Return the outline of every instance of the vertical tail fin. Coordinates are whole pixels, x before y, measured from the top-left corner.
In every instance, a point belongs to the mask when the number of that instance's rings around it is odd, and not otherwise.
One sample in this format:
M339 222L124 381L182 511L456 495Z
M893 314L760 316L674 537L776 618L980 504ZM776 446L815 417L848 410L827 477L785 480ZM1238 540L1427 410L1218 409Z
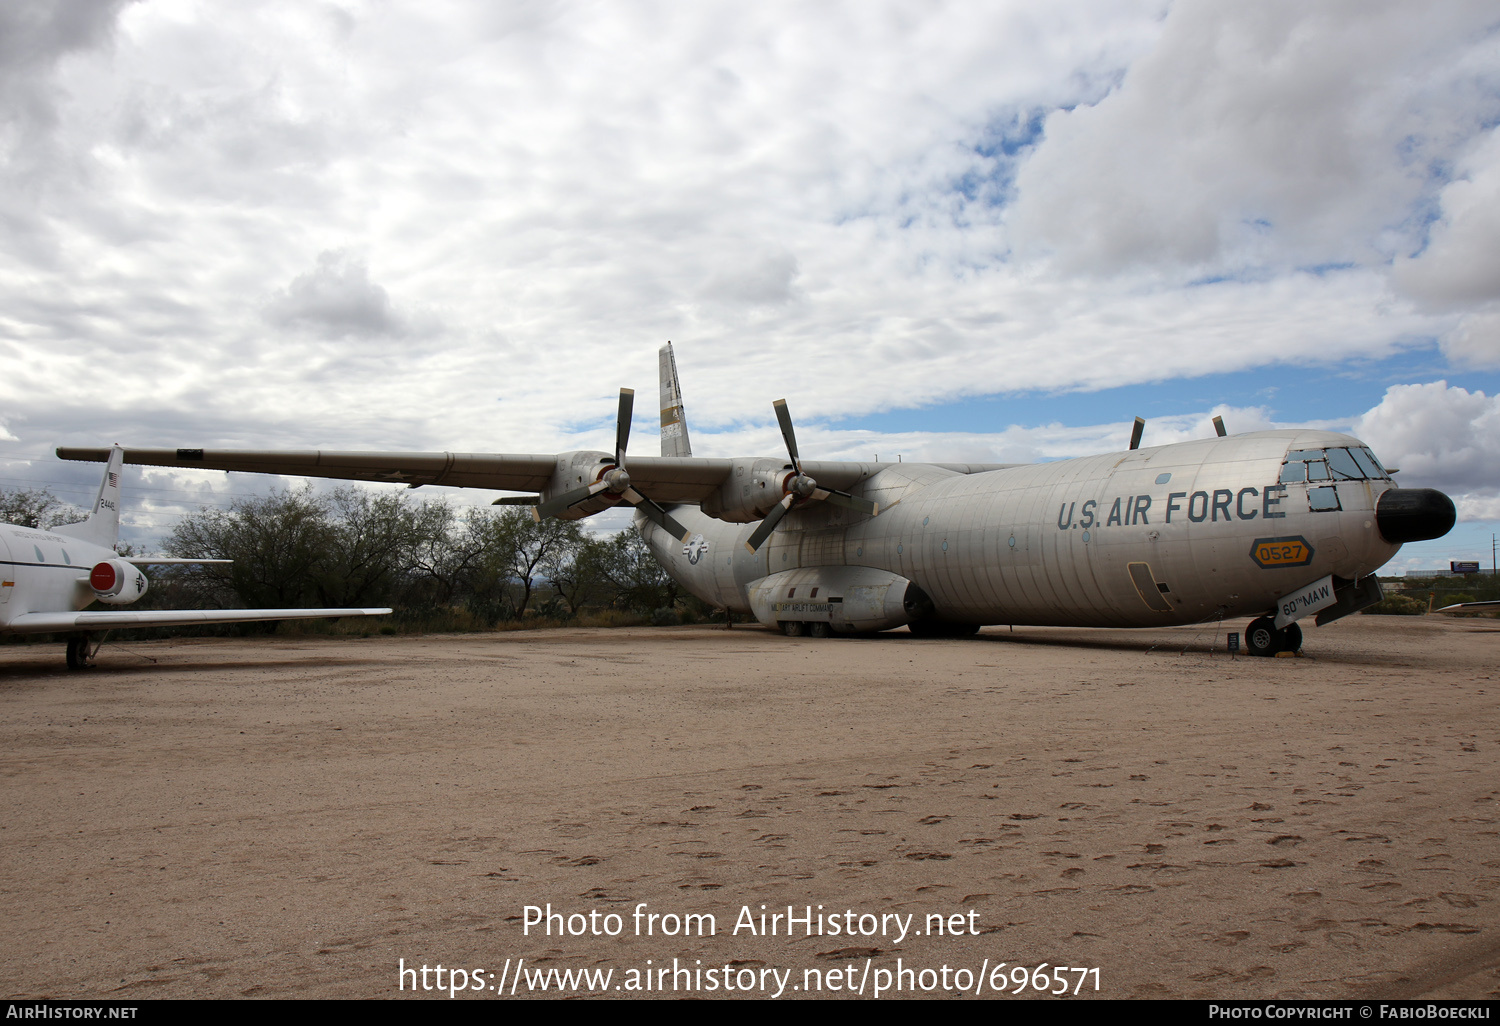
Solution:
M682 403L680 386L671 343L669 342L659 350L661 415L661 455L665 457L691 457L691 447Z
M119 535L119 514L121 494L121 476L123 464L123 450L119 445L112 447L92 510L85 521L54 528L55 533L77 538L113 549L117 547Z

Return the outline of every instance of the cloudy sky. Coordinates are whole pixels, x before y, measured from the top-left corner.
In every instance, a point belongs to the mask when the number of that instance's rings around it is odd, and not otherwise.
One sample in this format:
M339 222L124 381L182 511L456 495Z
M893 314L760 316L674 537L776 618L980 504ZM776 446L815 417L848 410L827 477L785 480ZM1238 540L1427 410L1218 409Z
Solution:
M12 0L0 7L0 488L42 484L72 501L90 500L98 469L51 459L56 444L508 451L608 448L618 387L655 397L657 346L674 340L698 455L778 452L771 400L788 397L808 456L1007 460L1056 458L1124 448L1133 416L1148 417L1146 445L1209 434L1216 412L1236 431L1313 423L1359 434L1411 486L1439 486L1457 498L1462 523L1446 540L1406 547L1391 569L1488 556L1500 512L1500 21L1493 2L933 2L293 2ZM157 537L184 511L268 487L265 479L137 472L130 530L138 541ZM636 449L653 452L654 402L643 401Z

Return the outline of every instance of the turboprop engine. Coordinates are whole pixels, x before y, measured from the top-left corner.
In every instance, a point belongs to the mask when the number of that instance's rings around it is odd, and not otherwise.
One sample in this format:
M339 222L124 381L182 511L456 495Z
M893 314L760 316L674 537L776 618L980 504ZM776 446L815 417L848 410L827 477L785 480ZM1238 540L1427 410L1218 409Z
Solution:
M685 542L690 534L661 507L633 487L626 463L626 451L631 425L634 390L621 388L618 407L616 447L613 459L608 453L572 452L557 456L557 469L532 512L538 523L549 517L576 519L624 501L676 538Z
M733 523L748 523L761 520L792 491L790 485L797 476L796 470L784 461L766 458L733 460L731 473L717 492L704 500L701 505L703 512L718 519Z
M747 592L751 609L762 624L791 633L801 633L798 629L787 630L787 624L804 625L811 634L872 632L896 628L922 618L932 611L929 597L909 580L887 571L857 566L828 566L793 569L770 575L751 584Z
M143 572L135 566L122 560L106 560L98 563L93 567L87 580L97 600L110 605L126 605L134 602L146 594L150 584Z

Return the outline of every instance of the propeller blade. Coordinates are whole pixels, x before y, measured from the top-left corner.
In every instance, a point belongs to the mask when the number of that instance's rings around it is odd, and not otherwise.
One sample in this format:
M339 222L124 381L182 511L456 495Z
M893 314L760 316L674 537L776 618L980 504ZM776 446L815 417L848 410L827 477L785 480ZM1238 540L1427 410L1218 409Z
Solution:
M692 534L667 513L662 507L632 488L628 488L621 494L624 499L649 519L678 540L686 542Z
M833 504L872 516L878 515L879 509L878 504L862 497L855 497L843 491L820 489L814 492L813 498L829 502Z
M785 399L779 399L773 404L783 437L794 467L800 475L800 461L792 423Z
M625 467L625 456L632 420L634 389L620 388L619 401L617 420L617 433L616 450L617 466L621 468Z
M1215 416L1212 420L1217 436L1222 437L1227 437L1227 431L1223 420L1221 416Z
M1138 449L1139 447L1145 425L1145 420L1140 417L1135 417L1131 440L1129 448L1132 450Z
M570 507L607 489L607 483L600 481L590 485L571 490L540 503L534 507L532 511L534 520L539 523L545 518L558 515Z
M778 505L772 508L746 542L746 547L752 554L756 553L797 498L793 495L786 495Z

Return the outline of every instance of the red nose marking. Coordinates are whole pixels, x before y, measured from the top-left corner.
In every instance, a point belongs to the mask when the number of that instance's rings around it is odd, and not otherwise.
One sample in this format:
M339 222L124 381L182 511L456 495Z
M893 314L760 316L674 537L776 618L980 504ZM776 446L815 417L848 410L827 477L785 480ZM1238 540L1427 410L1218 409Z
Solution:
M116 580L116 572L111 562L99 562L92 570L90 576L90 584L95 590L103 592L107 591L114 587Z

